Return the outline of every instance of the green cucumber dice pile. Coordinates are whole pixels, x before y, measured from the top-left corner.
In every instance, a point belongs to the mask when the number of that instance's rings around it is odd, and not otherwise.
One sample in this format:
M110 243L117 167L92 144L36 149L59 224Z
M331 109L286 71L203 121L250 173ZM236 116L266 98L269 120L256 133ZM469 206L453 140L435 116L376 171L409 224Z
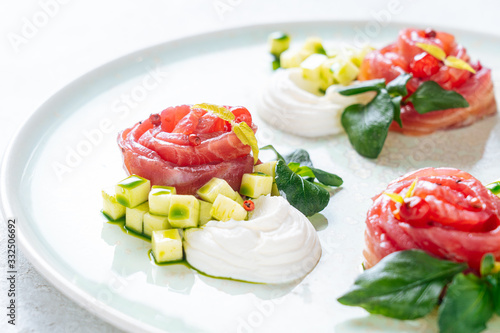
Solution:
M301 48L295 49L289 49L290 43L290 37L286 34L282 32L276 32L269 35L269 52L274 56L273 68L300 68L305 79L315 84L320 92L324 92L333 84L349 85L356 79L359 73L359 68L365 56L375 48L369 46L365 46L359 49L350 47L339 49L331 49L325 50L321 39L316 37L307 38L304 44Z
M234 191L224 179L213 178L196 192L200 199L192 195L183 195L177 194L175 187L165 186L151 186L150 181L136 175L131 175L117 184L114 189L110 188L102 191L103 203L103 213L110 221L117 221L125 217L125 225L127 229L151 239L152 243L152 253L157 263L177 261L183 259L183 251L181 234L182 229L202 227L211 220L218 220L224 222L231 220L240 221L248 219L248 213L244 205L244 198L255 199L263 195L279 195L275 181L275 173L276 161L255 165L253 173L244 174L240 188L240 193Z

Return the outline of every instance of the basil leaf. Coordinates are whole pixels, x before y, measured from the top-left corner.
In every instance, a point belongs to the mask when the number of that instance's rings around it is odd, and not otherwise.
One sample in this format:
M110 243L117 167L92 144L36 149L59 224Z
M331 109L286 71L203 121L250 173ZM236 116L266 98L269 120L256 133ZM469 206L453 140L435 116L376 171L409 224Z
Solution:
M293 171L295 172L300 176L306 178L310 178L314 180L316 178L314 173L313 172L310 167L306 166L302 166L298 168L297 171ZM294 163L290 163L289 166L292 164Z
M455 91L443 89L439 84L433 81L426 81L420 85L418 89L410 96L407 98L407 102L411 102L418 113L423 114L433 111L455 108L469 107L469 104L464 97Z
M310 168L314 175L318 180L320 182L325 185L331 186L335 186L337 187L342 185L344 180L340 177L334 174L324 171L320 169L312 168Z
M330 196L329 192L323 188L311 182L306 180L292 171L283 160L278 160L276 167L276 176L275 180L281 195L293 206L300 211L306 216L311 216L319 212L325 208L329 202Z
M370 91L378 91L383 88L385 87L385 79L374 79L376 80L363 81L356 84L351 85L341 89L337 90L338 93L345 96L349 96L359 94Z
M500 316L500 273L498 273L491 275L487 276L487 279L490 284L492 292L493 297L494 309L495 313Z
M442 304L439 309L439 317L438 322L441 333L475 333L480 332L486 329L486 324L493 314L493 301L492 296L487 284L475 275L471 274L465 275L462 273L455 276L448 288Z
M285 156L284 157L285 162L289 164L293 162L294 163L299 163L300 165L312 167L312 163L309 154L306 150L302 149L298 149L292 152L292 153Z
M400 127L402 128L403 126L401 118L401 106L402 96L396 96L391 99L394 109L394 113L393 120L397 122Z
M412 75L407 73L405 73L400 75L387 84L386 88L388 92L392 95L398 95L404 97L408 94L407 87L406 89L407 82L411 79Z
M341 118L341 122L348 136L351 143L355 149L360 155L371 158L377 158L382 149L388 133L389 127L393 120L394 116L394 108L389 94L385 89L381 89L377 95L372 101L365 105L359 104L355 104L348 107L344 110Z
M429 313L437 306L440 295L445 285L457 274L467 268L466 264L437 259L420 250L407 250L393 253L381 260L377 265L365 271L356 279L355 283L347 293L337 300L342 304L352 306L359 306L371 313L399 319L413 319L422 317Z
M280 154L279 153L274 147L275 146L270 145L266 145L266 146L260 148L260 150L270 150L274 151L276 155L278 160L282 160L285 161L282 155Z
M480 272L481 276L485 276L491 273L493 269L495 266L495 257L490 253L488 253L484 255L481 261L480 270Z

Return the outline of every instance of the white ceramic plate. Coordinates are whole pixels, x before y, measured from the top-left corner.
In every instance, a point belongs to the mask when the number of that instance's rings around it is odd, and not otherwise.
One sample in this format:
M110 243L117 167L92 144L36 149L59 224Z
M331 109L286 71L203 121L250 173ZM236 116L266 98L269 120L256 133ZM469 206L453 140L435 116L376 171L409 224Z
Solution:
M319 35L328 43L350 43L368 30L366 22L313 22L250 27L207 34L167 43L133 53L94 70L65 87L41 106L20 130L6 153L1 174L1 196L4 215L18 218L18 235L25 254L39 271L59 289L90 311L119 327L128 331L209 332L426 332L436 330L435 318L403 322L368 315L362 309L343 307L335 299L346 291L360 271L365 213L370 205L370 198L383 188L387 182L407 171L428 166L448 166L464 169L486 182L500 177L500 125L496 116L467 128L415 138L391 133L378 160L363 159L352 150L345 135L311 140L284 134L268 126L253 113L259 126L258 136L261 145L273 143L283 152L299 146L309 150L316 166L336 172L344 178L345 184L322 214L312 219L322 243L323 255L317 267L301 283L274 286L245 283L203 276L181 265L160 267L151 264L148 257L149 243L126 235L116 226L106 223L101 213L101 187L113 184L125 176L116 137L118 131L170 105L204 102L232 105L244 105L253 110L261 86L271 73L269 56L266 51L266 36L273 30L288 30L296 44L311 35ZM451 30L473 55L493 70L496 82L500 73L500 41L498 37ZM400 26L382 28L372 41L377 47L395 39ZM497 317L490 325L491 330L500 328Z

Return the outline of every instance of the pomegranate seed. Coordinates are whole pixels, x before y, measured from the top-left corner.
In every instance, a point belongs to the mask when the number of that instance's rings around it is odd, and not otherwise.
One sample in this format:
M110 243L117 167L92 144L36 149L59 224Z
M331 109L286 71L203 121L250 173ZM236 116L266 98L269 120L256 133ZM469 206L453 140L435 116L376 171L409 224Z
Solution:
M200 137L195 134L190 134L188 137L188 138L190 145L195 146L197 146L201 144L201 140Z
M251 200L245 200L243 204L243 208L247 211L253 211L255 207L254 202Z
M149 119L154 126L160 126L161 124L161 118L159 114L157 113L155 114L151 114L149 118Z
M430 38L435 38L437 34L435 33L437 32L432 29L428 28L425 31L425 37Z

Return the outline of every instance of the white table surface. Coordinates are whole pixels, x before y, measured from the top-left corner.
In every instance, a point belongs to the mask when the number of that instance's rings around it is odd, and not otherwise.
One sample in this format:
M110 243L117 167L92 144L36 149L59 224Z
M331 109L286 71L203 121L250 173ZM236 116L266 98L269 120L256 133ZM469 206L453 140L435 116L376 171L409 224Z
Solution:
M0 156L4 152L9 141L17 129L41 103L74 79L100 65L132 51L173 39L202 32L255 24L302 20L377 20L377 14L387 9L391 1L401 6L401 14L391 16L391 22L416 23L449 28L450 33L454 28L500 34L500 2L493 0L488 1L428 0L411 1L401 0L362 0L355 1L311 0L307 1L291 0L146 0L140 1L126 0L88 1L56 0L26 0L22 1L1 1L0 11ZM119 330L92 315L61 293L38 273L20 252L17 259L18 276L17 287L17 326L7 325L7 317L1 312L0 332L119 332ZM6 307L6 224L3 220L0 224L0 308ZM51 11L53 16L44 21L43 5ZM35 20L40 27L30 31L26 27ZM32 35L22 40L23 28Z

